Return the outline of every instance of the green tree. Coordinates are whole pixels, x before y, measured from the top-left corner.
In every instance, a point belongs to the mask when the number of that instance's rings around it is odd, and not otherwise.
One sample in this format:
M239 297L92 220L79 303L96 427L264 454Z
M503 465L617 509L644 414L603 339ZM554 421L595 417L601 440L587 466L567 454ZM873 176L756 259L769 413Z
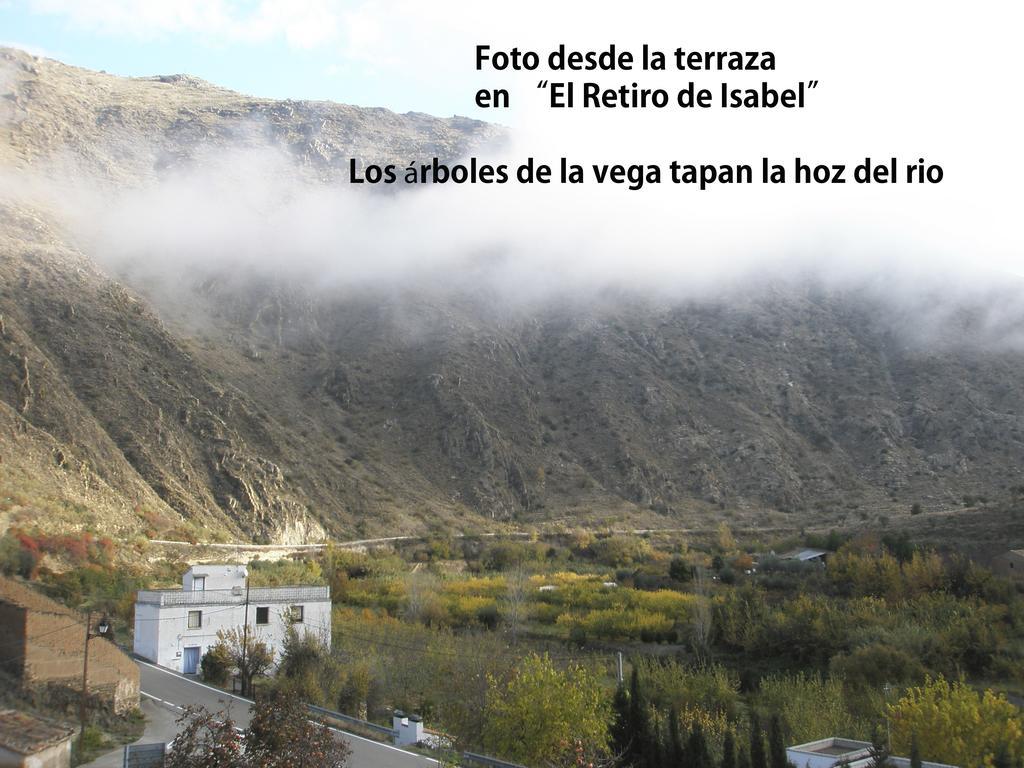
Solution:
M669 577L677 581L684 582L690 581L693 577L694 569L683 557L677 555L672 558L669 567Z
M252 696L252 684L254 679L265 674L273 666L274 656L270 647L253 632L246 633L241 627L227 630L218 630L218 654L225 654L231 661L231 665L238 670L243 695Z
M317 635L307 632L298 632L293 624L286 627L278 673L290 677L296 677L319 671L325 656L329 653L324 642Z
M321 637L314 633L297 631L295 626L287 626L285 633L282 652L276 678L303 700L308 703L335 708L339 705L345 676L339 660L331 656L330 651Z
M487 696L486 709L490 726L485 734L485 747L505 759L533 766L570 763L581 749L590 758L606 754L609 743L608 727L610 707L596 676L581 666L571 665L564 670L557 669L547 655L541 656L534 654L524 659L509 680L503 683L492 676Z
M959 765L984 766L992 765L998 753L1003 752L1012 764L1024 760L1024 716L1005 696L989 690L979 693L962 681L952 683L941 677L927 680L924 685L909 689L899 701L889 706L893 750L896 754L908 752L914 739L918 740L923 759Z
M224 644L217 644L209 649L202 657L200 666L203 680L218 685L223 685L227 682L233 666L232 660Z

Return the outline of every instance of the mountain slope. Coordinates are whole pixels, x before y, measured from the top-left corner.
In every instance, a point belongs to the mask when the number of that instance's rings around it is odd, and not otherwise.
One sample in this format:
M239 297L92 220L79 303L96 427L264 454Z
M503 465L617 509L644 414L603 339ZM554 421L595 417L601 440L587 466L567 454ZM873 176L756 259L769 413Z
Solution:
M624 518L659 527L698 525L721 516L752 523L851 524L868 515L906 515L914 502L933 510L958 505L964 495L995 495L1020 484L1024 457L1024 358L1012 342L1020 318L1011 311L995 335L983 302L918 334L927 313L920 305L899 306L870 291L791 283L723 294L715 300L673 302L625 295L535 303L510 301L498 291L408 283L370 289L316 286L281 271L241 270L214 264L161 275L99 268L106 254L89 252L60 212L24 189L6 187L0 225L0 523L101 529L127 536L138 533L293 542L354 533L372 535L546 521L597 524ZM214 149L245 147L283 151L304 178L327 185L343 178L348 156L401 162L431 154L454 158L502 135L487 124L342 106L252 99L185 78L125 80L7 51L0 53L4 135L0 163L14 172L61 166L110 184L141 187ZM990 303L1018 307L1020 289L1012 286Z

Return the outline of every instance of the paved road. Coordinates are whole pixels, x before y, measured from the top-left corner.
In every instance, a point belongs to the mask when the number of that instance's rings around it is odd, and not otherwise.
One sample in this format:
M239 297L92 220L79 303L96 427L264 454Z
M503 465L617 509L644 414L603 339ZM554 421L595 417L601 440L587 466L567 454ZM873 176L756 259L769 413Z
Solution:
M147 719L143 736L134 743L139 744L166 743L173 739L177 732L176 720L180 713L177 709L162 704L143 696L139 707ZM82 768L123 768L123 748L119 747L89 763L83 764Z
M181 706L188 704L200 705L214 713L223 713L231 718L238 727L245 728L250 721L249 700L229 694L154 665L139 661L141 690L144 694L166 705ZM437 761L368 739L335 731L352 749L348 765L352 768L437 768Z

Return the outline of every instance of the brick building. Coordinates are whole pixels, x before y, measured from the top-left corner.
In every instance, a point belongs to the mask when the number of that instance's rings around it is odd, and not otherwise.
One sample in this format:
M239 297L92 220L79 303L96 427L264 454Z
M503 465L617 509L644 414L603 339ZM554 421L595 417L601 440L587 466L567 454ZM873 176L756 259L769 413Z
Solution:
M53 684L66 685L77 690L81 687L85 630L85 618L80 614L46 597L23 583L0 576L0 667L27 687ZM139 707L139 670L133 660L109 640L95 637L89 642L88 689L92 694L109 703L115 712L121 713Z

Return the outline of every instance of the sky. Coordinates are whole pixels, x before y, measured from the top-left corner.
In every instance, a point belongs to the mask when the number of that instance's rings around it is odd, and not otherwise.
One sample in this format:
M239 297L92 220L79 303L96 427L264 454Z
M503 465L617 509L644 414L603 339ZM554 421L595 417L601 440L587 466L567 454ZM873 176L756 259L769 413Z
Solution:
M420 111L444 116L476 114L471 91L456 83L451 50L442 52L446 67L435 76L425 76L424 67L399 57L406 43L393 34L393 10L400 15L409 3L315 0L149 0L0 0L0 44L12 46L68 63L125 76L188 73L240 92L271 98L322 99L367 106L385 106L399 112ZM436 36L436 28L413 28L425 15L417 9L399 35L414 38ZM472 45L460 51L467 72L472 66ZM421 50L435 62L434 44L426 41ZM438 47L448 48L447 42L437 41Z
M759 163L762 157L852 167L865 159L938 162L946 175L939 185L753 186L698 190L665 186L630 192L620 187L438 191L437 199L386 213L434 227L438 249L472 218L491 227L465 238L467 247L486 248L485 238L496 230L539 258L573 264L577 274L648 274L653 282L670 272L683 281L695 273L740 270L778 254L808 254L835 270L885 267L897 258L921 271L944 263L964 274L983 269L1024 274L1024 230L1019 225L1024 162L1017 56L1024 4L989 0L973 3L873 0L850 4L795 0L772 3L738 0L729 3L579 0L496 3L462 0L0 0L0 41L69 63L124 75L186 73L259 97L322 99L440 115L470 115L511 126L515 140L510 160L533 156L555 164L562 155L580 163ZM806 109L746 111L550 110L536 81L567 77L549 72L475 71L475 45L547 51L560 43L576 49L639 49L643 43L667 50L772 50L778 71L767 73L696 72L575 74L572 79L676 88L691 78L711 88L723 80L744 88L766 78L782 87L813 79L819 81ZM473 92L484 86L508 88L513 108L487 111L474 107ZM333 235L336 206L324 206L324 231ZM301 210L294 226L315 229Z

